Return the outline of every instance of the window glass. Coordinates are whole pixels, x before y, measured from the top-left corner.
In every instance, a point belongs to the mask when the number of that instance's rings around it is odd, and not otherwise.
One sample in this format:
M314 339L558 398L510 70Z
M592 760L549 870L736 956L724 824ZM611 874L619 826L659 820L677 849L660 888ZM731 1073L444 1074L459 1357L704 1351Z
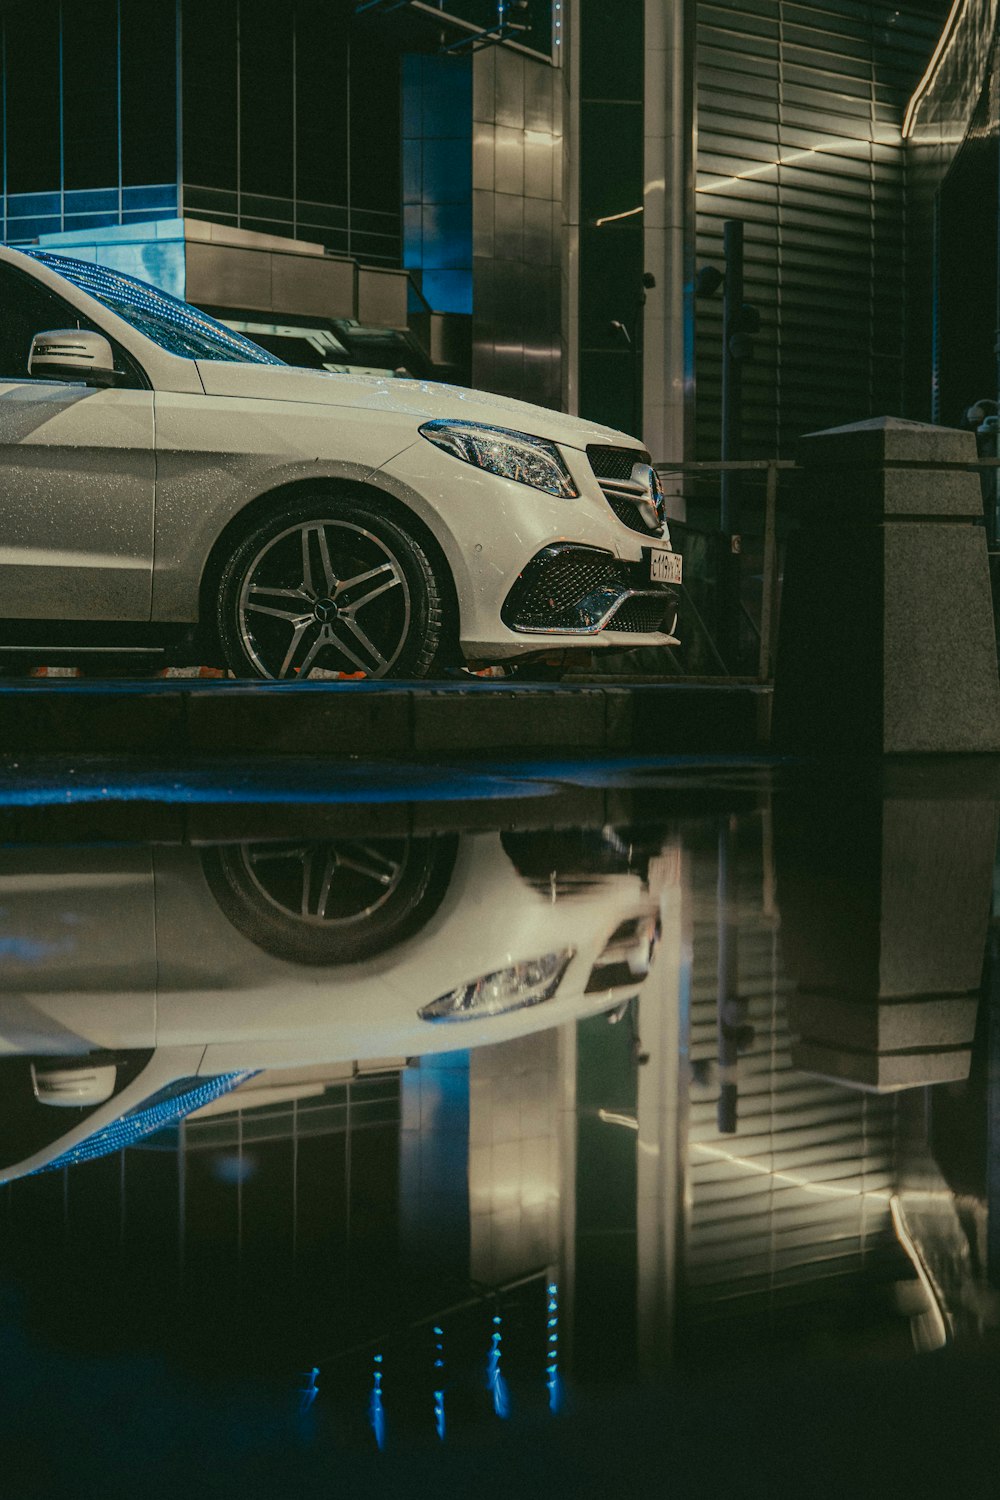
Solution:
M237 0L184 0L182 20L183 119L184 180L198 186L237 189L238 136Z
M11 8L5 23L6 58L7 192L13 194L60 189L59 7L52 4Z
M96 327L58 295L16 267L4 264L0 268L0 378L22 380L28 378L28 358L33 337L38 333L63 328ZM147 386L144 375L130 355L112 340L115 368L123 377L122 384L134 387Z
M242 0L240 11L240 189L243 194L267 195L290 199L294 192L293 98L292 7L276 7L271 0Z
M349 40L348 16L344 11L321 0L301 0L296 10L296 194L300 201L299 220L320 227L321 232L308 236L331 243L329 230L342 227L339 223L302 211L301 202L345 205L348 197L348 74Z
M105 5L63 5L63 124L64 186L69 190L116 186L118 178L117 29L116 8Z
M125 185L173 183L177 176L175 28L174 0L121 0L121 92L122 178ZM94 9L88 5L87 15Z
M95 263L73 260L38 251L32 253L37 260L63 276L73 285L94 298L168 353L192 359L279 365L285 363L244 336L229 329L205 313L145 282Z

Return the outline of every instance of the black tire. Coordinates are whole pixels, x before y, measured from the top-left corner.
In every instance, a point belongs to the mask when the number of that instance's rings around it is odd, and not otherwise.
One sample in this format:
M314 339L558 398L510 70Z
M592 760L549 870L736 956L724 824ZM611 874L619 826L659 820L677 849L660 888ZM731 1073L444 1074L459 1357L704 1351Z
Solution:
M302 680L303 676L364 673L368 677L424 678L434 670L444 638L443 591L421 543L398 522L380 513L369 497L316 493L278 510L253 528L239 543L221 574L217 608L217 631L226 663L237 677Z
M297 963L335 966L368 960L388 950L423 927L438 908L450 882L458 847L454 835L416 839L343 839L320 842L252 843L210 848L202 856L204 873L217 903L232 925L255 945L274 956Z

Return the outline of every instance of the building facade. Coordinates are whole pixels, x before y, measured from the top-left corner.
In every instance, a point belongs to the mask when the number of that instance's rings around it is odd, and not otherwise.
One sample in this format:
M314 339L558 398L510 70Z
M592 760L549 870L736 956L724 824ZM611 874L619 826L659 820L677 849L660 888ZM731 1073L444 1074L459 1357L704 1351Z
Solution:
M970 302L953 285L962 250L947 237L973 200L988 219L994 114L986 81L997 6L923 0L901 9L869 0L758 0L737 6L720 0L532 0L523 8L476 0L388 5L381 0L222 0L208 7L191 0L11 0L3 9L3 237L11 244L43 243L127 265L241 323L266 342L297 330L299 355L335 369L355 365L441 374L641 431L656 460L716 457L720 435L721 298L694 297L696 269L722 263L722 225L733 218L745 224L747 294L762 322L744 378L743 447L747 457L788 455L801 432L886 412L949 419ZM340 264L342 272L301 271L312 292L252 288L246 255L233 273L187 278L188 250L167 254L163 245L203 241ZM934 204L962 199L934 239ZM938 47L953 8L961 12L958 41ZM917 89L923 89L915 123L907 114Z

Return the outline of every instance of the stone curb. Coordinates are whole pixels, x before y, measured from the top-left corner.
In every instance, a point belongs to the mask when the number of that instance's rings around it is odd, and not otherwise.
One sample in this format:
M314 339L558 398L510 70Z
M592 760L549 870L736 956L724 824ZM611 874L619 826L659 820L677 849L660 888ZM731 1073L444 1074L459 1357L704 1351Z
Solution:
M771 689L751 684L548 685L492 683L248 683L190 679L151 682L32 681L0 683L0 754L33 752L197 754L216 753L351 755L368 758L441 755L475 757L513 752L596 754L611 751L650 751L702 753L752 753L766 748Z

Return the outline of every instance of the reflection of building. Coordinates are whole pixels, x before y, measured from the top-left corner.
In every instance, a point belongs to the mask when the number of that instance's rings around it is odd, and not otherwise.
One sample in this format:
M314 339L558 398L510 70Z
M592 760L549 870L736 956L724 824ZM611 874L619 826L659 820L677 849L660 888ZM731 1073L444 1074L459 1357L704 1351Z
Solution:
M267 1068L144 1144L4 1187L5 1255L18 1261L36 1322L94 1339L104 1306L77 1305L80 1282L112 1266L136 1331L189 1358L191 1341L270 1371L321 1362L356 1373L375 1349L424 1380L430 1327L443 1326L453 1365L474 1383L495 1316L503 1321L507 1368L543 1401L547 1328L558 1327L561 1372L605 1377L708 1351L736 1351L745 1336L827 1327L832 1296L852 1312L843 1325L890 1337L902 1328L877 1300L886 1282L912 1274L897 1239L891 1200L919 1156L906 1094L882 1097L809 1076L794 1067L787 1005L793 982L783 968L757 813L727 827L732 846L729 905L720 908L715 822L658 851L649 829L610 838L593 833L507 835L504 848L528 897L549 890L549 933L611 895L649 910L638 871L660 905L661 947L650 970L636 926L608 909L597 970L606 977L630 960L635 984L615 986L613 1003L489 1046L408 1057L377 1056L375 1022L368 1062ZM720 916L738 943L739 1017L734 1053L722 1066L717 978ZM247 1026L260 953L249 971L231 967L232 989L199 990L198 1006ZM160 935L195 927L192 911L208 901L195 879L184 922L169 928L165 899L157 910ZM346 992L315 968L324 1002L334 1008ZM723 1078L737 1089L735 1111L718 1112ZM277 1026L281 1009L276 991L265 1014ZM558 1300L557 1323L548 1324L546 1295ZM447 947L456 929L440 924ZM498 841L479 835L491 856Z

